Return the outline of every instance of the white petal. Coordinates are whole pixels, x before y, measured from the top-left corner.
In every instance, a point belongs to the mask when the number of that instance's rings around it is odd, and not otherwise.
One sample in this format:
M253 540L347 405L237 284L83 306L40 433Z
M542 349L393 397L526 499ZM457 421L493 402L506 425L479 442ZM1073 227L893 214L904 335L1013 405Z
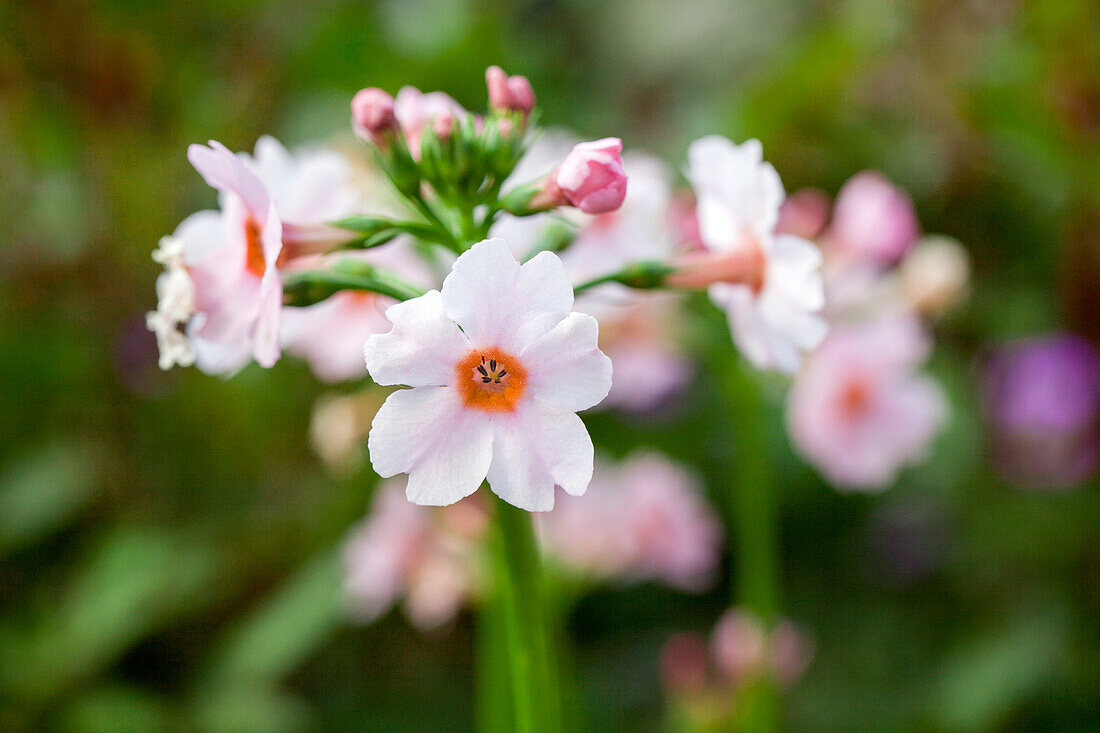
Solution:
M507 502L529 511L548 511L554 506L554 486L559 485L568 493L579 497L586 491L593 472L593 445L584 424L575 413L557 404L536 398L524 401L516 412L493 418L494 443L492 463L489 468L488 477L491 490Z
M493 453L493 438L490 418L484 413L464 408L456 391L449 387L419 387L408 390L398 390L389 396L374 418L368 439L368 447L373 468L382 478L408 472L407 495L410 501L422 505L449 505L476 491L486 476Z
M445 279L442 289L443 305L448 316L460 326L474 345L479 347L498 346L506 351L517 353L568 315L573 301L572 288L561 262L556 255L546 252L539 254L521 267L514 257L507 243L501 239L489 239L475 245L455 261L451 274Z
M525 349L520 356L527 370L528 386L532 396L552 401L574 411L586 409L597 404L607 396L612 384L612 361L598 349L598 323L593 317L580 313L572 313L552 329Z
M364 348L366 366L373 380L380 385L408 385L414 387L451 384L454 380L455 364L467 354L471 345L458 327L444 312L440 292L432 290L422 296L390 306L386 311L386 317L394 324L390 332L368 336Z

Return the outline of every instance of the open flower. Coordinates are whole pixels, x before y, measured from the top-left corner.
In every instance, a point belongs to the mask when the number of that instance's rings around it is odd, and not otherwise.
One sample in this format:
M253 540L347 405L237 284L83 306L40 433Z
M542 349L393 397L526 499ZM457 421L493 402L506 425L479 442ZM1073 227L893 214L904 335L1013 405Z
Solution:
M914 373L927 356L931 345L915 318L895 316L857 325L837 326L799 373L789 394L788 423L795 448L837 487L870 490L887 488L903 466L920 460L947 415L946 397L931 378Z
M390 307L385 314L394 325L389 333L369 336L364 347L367 369L377 384L412 386L392 393L376 416L367 442L373 466L382 477L408 472L407 497L417 505L448 505L474 492L487 477L491 490L509 503L534 512L552 509L556 484L572 495L584 494L592 474L593 446L584 424L575 413L601 402L611 385L611 361L597 348L598 326L591 316L570 312L574 294L561 262L553 253L541 253L521 266L503 239L482 241L458 258L440 290Z
M690 147L687 175L697 196L697 214L700 237L707 250L732 258L736 267L723 267L715 261L713 271L719 276L725 272L737 272L737 278L728 282L710 281L708 291L712 300L727 312L735 342L748 359L760 368L773 368L790 374L797 370L803 353L816 347L826 335L826 324L819 314L824 304L820 250L812 243L796 236L775 233L785 192L774 168L762 160L762 148L758 140L750 140L739 146L718 135L696 140ZM749 272L743 265L746 260L757 263Z

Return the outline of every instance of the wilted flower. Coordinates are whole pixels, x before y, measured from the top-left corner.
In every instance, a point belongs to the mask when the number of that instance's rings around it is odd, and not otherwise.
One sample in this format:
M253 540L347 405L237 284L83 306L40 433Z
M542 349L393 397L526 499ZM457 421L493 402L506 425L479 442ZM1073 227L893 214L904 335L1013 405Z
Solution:
M1077 336L1062 334L1004 345L989 358L985 371L986 408L991 422L993 456L1002 473L1013 481L1034 486L1068 487L1079 483L1095 471L1099 457L1098 410L1100 406L1100 358L1091 343Z
M902 467L920 460L946 416L947 406L943 392L933 380L916 372L929 353L930 343L915 318L889 317L874 322L837 326L796 377L788 398L788 427L795 448L837 488L876 490L889 487Z
M820 252L814 244L796 236L774 233L785 191L773 166L763 161L761 144L753 139L739 146L724 138L715 135L695 141L690 148L687 175L696 193L700 238L708 250L757 265L747 271L739 265L735 282L712 281L708 290L712 300L727 312L735 342L748 359L758 366L792 373L797 369L803 353L816 347L826 335L826 324L819 314L824 304ZM715 267L715 272L726 274L726 268Z
M593 445L576 411L596 405L606 396L611 384L611 361L597 349L597 323L591 316L571 312L573 290L558 257L545 251L520 266L503 240L491 239L477 244L458 258L440 290L390 307L385 314L394 325L390 333L370 336L365 345L366 366L377 384L412 386L393 393L377 414L368 441L373 468L384 477L408 472L408 499L421 505L446 505L474 492L487 477L492 491L509 503L534 512L553 508L555 484L574 495L583 494L591 477Z

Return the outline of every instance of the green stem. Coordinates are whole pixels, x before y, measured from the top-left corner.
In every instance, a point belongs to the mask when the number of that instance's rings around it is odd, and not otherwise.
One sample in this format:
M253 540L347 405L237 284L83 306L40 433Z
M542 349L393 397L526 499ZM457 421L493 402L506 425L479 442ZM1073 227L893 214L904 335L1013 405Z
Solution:
M743 359L734 357L731 349L724 352L730 356L720 360L720 382L724 400L734 423L728 503L733 534L735 604L757 615L769 630L773 627L779 608L778 508L765 427L765 404L755 372ZM766 673L746 691L738 721L738 730L754 733L769 733L779 730L779 706L774 683Z
M560 731L560 702L545 621L546 596L539 554L530 514L501 501L497 501L493 545L496 601L500 604L507 654L516 732Z
M666 263L654 261L641 261L629 264L619 271L611 273L580 283L574 287L574 293L578 294L599 285L611 282L616 282L635 289L656 289L665 287L665 279L674 269Z

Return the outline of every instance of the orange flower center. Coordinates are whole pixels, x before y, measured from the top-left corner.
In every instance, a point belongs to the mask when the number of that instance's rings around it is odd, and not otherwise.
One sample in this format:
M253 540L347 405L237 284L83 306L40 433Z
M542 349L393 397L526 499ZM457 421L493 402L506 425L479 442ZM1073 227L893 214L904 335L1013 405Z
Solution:
M266 267L266 263L261 240L262 229L258 222L250 216L245 220L246 258L246 270L258 277L262 277Z
M858 417L864 414L870 406L871 398L871 389L864 379L852 380L842 391L840 397L840 406L843 413L852 418Z
M513 412L526 389L526 371L516 357L495 348L472 351L455 366L456 384L466 406L488 412Z

